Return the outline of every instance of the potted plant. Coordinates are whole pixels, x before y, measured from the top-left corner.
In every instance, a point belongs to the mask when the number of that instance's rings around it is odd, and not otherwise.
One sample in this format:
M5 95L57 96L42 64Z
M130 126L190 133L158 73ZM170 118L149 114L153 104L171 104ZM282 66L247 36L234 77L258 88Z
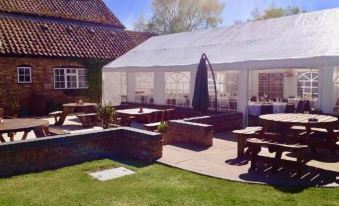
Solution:
M167 135L168 128L168 124L165 122L161 122L159 126L158 124L157 131L157 132L161 134L162 136L162 144L165 145L167 144L169 140L168 139L168 133Z
M106 105L99 105L98 110L98 115L100 118L103 124L103 128L105 129L109 128L113 118L115 114L115 109L110 103Z
M166 122L162 122L158 125L157 129L157 133L158 132L162 134L166 133L168 128L168 126Z

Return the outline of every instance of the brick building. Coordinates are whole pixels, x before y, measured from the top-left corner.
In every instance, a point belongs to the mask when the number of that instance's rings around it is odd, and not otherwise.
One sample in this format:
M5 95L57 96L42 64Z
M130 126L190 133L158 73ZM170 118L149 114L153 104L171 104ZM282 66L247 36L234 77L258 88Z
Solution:
M0 2L0 106L9 112L15 110L18 104L24 113L45 113L50 105L55 105L66 102L74 101L87 90L88 86L87 82L88 70L82 62L90 60L104 60L111 61L125 53L149 38L150 34L128 31L106 6L102 0L93 0L89 1L79 0L8 0Z

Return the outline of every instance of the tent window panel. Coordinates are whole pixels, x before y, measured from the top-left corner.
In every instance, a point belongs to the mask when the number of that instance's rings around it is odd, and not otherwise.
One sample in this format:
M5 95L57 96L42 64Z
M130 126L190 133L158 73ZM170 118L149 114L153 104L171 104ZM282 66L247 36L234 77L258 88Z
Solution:
M119 76L120 74L120 77L121 81L120 81L121 83L120 88L121 102L127 102L127 72L120 72Z
M267 96L269 98L283 98L284 78L284 74L282 73L259 73L259 88L258 95L259 97L263 97Z
M318 96L319 80L319 76L318 72L301 72L297 74L298 76L298 96L304 98L317 98Z
M137 103L152 104L154 103L154 73L152 72L138 72L136 73L135 74L135 79L136 83L135 90L135 100Z
M238 71L235 71L231 70L229 71L218 71L213 73L215 73L215 77L217 90L217 95L218 101L219 102L215 103L215 91L214 86L213 77L211 72L208 73L208 79L209 99L210 103L209 104L210 109L214 109L216 104L219 111L220 110L227 110L236 111L238 103L237 104L238 87L238 83L239 75Z
M190 97L189 99L190 93L190 73L188 72L166 72L165 75L165 84L166 100L166 104L171 105L186 107L190 107Z

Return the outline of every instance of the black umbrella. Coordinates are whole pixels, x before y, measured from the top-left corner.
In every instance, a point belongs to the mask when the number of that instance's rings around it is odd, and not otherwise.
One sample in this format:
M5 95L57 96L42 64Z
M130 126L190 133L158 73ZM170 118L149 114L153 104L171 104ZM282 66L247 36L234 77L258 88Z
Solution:
M210 63L206 55L207 54L203 54L200 60L200 62L198 66L198 70L196 76L194 94L192 104L193 108L196 110L204 112L208 110L209 104L208 82L208 75L206 61L209 63L212 73L214 82L215 92L215 103L217 106L217 97L216 86L215 82L214 73Z

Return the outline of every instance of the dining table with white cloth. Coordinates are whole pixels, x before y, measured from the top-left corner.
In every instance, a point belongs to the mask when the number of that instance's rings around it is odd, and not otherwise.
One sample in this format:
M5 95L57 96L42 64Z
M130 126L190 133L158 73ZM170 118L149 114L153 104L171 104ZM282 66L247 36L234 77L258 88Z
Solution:
M261 114L261 107L267 105L272 105L273 107L273 113L275 114L280 113L284 113L287 103L283 102L264 103L259 102L249 102L248 105L248 114L251 115L256 116L260 116Z

